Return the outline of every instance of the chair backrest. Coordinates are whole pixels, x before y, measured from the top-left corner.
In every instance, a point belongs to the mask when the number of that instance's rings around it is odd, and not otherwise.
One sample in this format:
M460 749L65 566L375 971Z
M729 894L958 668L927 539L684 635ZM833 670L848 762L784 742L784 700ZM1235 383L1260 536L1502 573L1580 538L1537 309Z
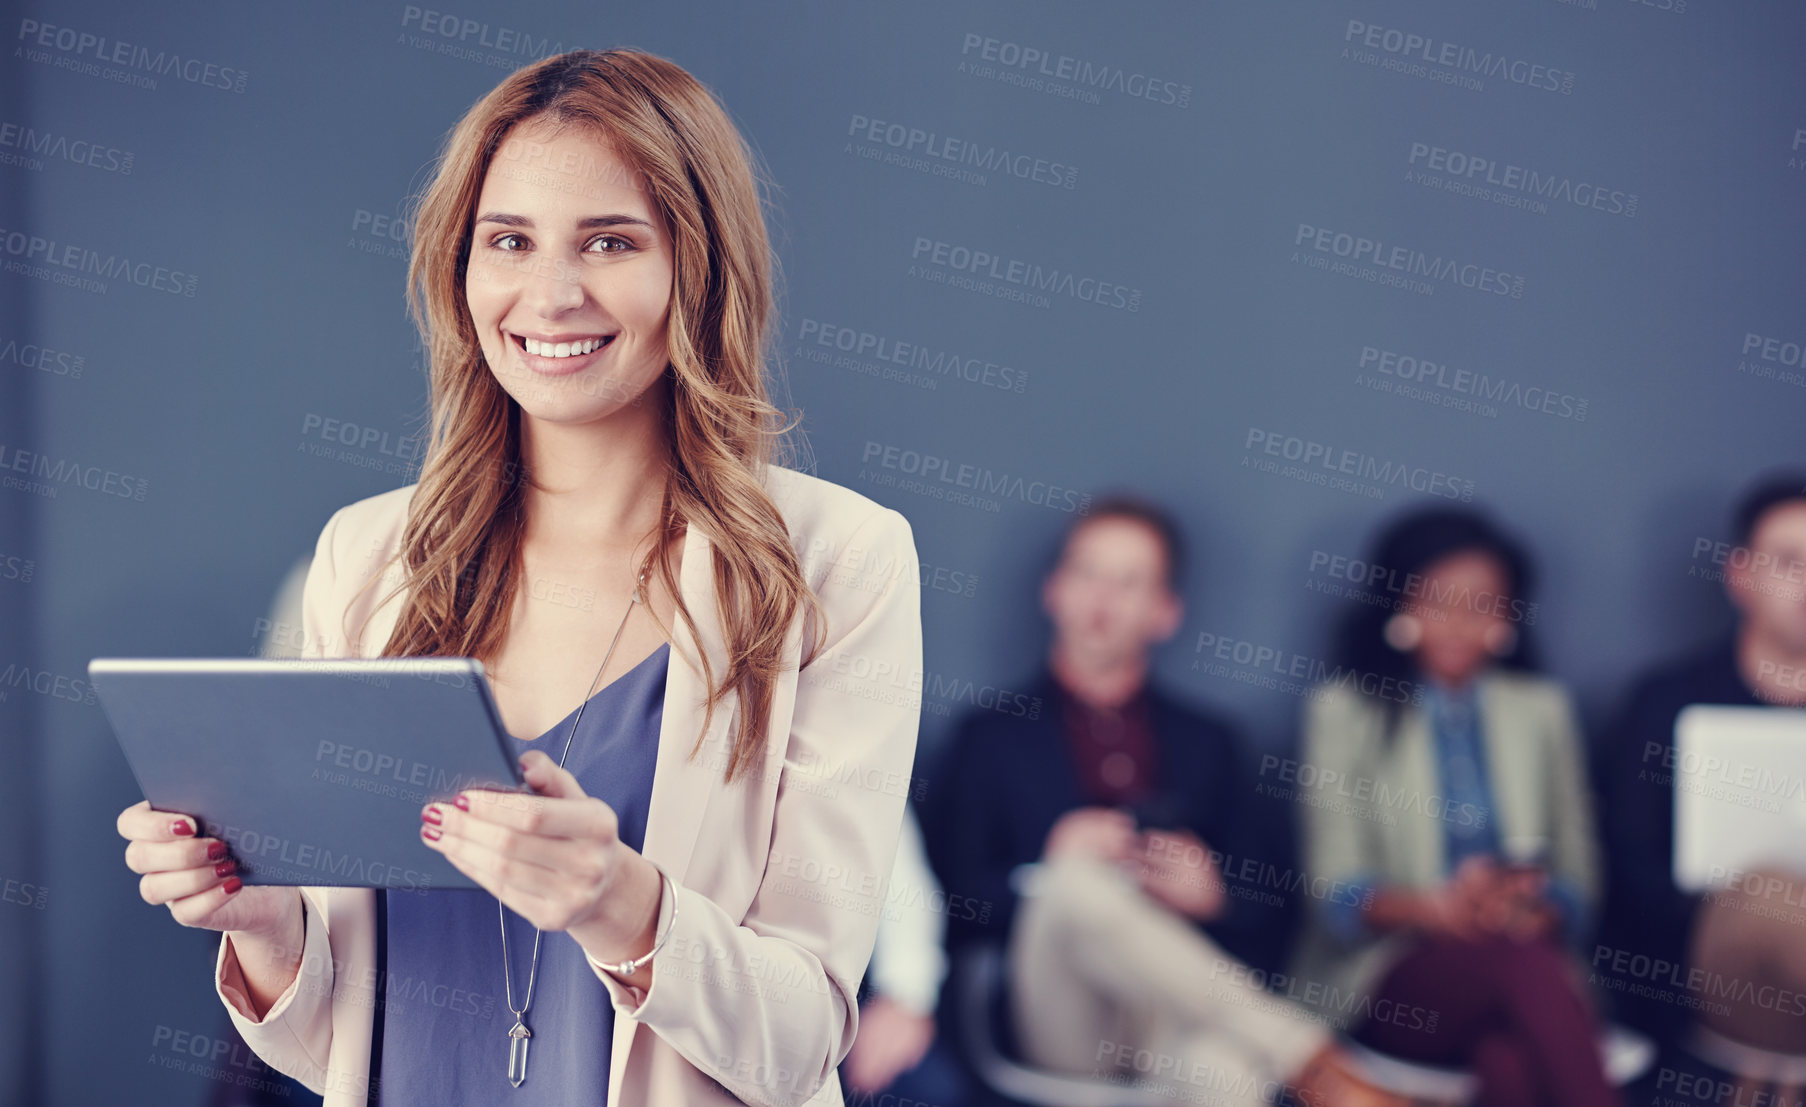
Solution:
M1113 1083L1109 1080L1055 1073L1027 1066L1005 1055L996 1040L993 1021L998 1015L1003 994L1005 957L1001 948L994 944L979 944L962 951L956 958L953 976L957 983L957 995L964 1032L963 1049L980 1079L994 1092L1043 1107L1163 1107L1173 1101L1150 1087Z

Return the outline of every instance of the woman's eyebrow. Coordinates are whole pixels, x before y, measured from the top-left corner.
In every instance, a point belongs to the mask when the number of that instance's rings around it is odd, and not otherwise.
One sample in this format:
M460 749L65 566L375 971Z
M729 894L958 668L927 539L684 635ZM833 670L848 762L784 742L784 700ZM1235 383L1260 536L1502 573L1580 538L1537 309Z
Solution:
M633 225L653 229L652 224L646 220L624 214L611 214L585 217L576 222L578 229L585 229L626 225ZM476 223L495 223L507 226L530 228L534 225L530 217L500 212L489 212L478 216Z

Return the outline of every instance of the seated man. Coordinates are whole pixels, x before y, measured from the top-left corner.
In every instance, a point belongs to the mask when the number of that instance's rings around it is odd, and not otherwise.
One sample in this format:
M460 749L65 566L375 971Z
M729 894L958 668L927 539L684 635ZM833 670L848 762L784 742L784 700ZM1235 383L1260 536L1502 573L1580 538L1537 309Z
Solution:
M1772 984L1806 993L1806 891L1800 872L1740 883L1739 889L1702 898L1676 887L1672 874L1675 788L1687 784L1673 741L1676 716L1689 703L1806 706L1806 471L1763 479L1745 496L1736 513L1731 549L1707 560L1721 564L1725 590L1739 617L1732 631L1699 652L1657 668L1636 683L1600 756L1601 821L1609 872L1605 908L1593 965L1624 1020L1673 1043L1696 1017L1709 1028L1751 1046L1806 1054L1806 1020L1790 1005L1743 1003L1739 995L1773 996ZM1779 890L1753 903L1745 887ZM1695 984L1707 989L1691 999L1684 992Z
M1224 914L1226 891L1212 856L1228 839L1239 778L1235 736L1225 724L1180 704L1150 683L1152 648L1177 633L1183 614L1177 579L1181 558L1178 530L1162 510L1118 497L1100 503L1071 530L1042 590L1042 605L1055 626L1051 649L1022 712L978 711L962 721L933 785L924 821L930 856L946 887L994 909L949 921L949 944L956 953L970 941L1007 941L1012 1021L1024 1057L1037 1067L1162 1086L1226 1102L1263 1103L1316 1058L1333 1055L1326 1029L1260 987L1204 927Z

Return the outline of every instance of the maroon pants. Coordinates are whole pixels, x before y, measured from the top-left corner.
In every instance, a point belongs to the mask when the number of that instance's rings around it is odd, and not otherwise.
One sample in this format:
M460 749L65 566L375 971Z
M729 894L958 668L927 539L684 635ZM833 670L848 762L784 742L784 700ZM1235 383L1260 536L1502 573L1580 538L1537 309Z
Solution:
M1417 1011L1416 1018L1370 1018L1354 1033L1357 1041L1400 1059L1474 1070L1480 1082L1479 1104L1483 1107L1618 1107L1620 1099L1605 1077L1598 1052L1598 1028L1561 949L1546 942L1522 943L1498 937L1469 941L1428 937L1417 942L1380 982L1372 1012Z

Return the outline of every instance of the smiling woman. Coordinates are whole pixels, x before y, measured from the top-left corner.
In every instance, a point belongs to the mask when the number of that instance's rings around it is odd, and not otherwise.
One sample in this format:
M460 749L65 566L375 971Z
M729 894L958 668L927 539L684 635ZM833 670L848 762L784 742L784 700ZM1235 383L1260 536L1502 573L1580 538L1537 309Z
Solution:
M430 354L431 432L419 482L340 508L322 530L303 594L305 657L454 655L481 659L533 796L468 789L422 810L421 837L488 893L240 885L222 843L196 837L193 822L134 806L118 820L143 896L188 925L222 930L215 986L237 1029L262 1058L342 1107L501 1099L517 1103L840 1103L836 1068L854 1041L857 1002L902 821L903 793L798 787L791 768L845 765L855 779L898 780L910 773L921 702L884 696L846 671L921 672L919 585L914 573L872 582L796 551L864 548L885 565L915 563L913 532L901 514L773 459L783 423L764 386L773 264L750 154L718 101L682 68L649 54L626 50L557 54L507 77L456 125L416 211L409 300ZM764 877L801 857L870 891L833 896ZM544 580L596 602L544 603Z

